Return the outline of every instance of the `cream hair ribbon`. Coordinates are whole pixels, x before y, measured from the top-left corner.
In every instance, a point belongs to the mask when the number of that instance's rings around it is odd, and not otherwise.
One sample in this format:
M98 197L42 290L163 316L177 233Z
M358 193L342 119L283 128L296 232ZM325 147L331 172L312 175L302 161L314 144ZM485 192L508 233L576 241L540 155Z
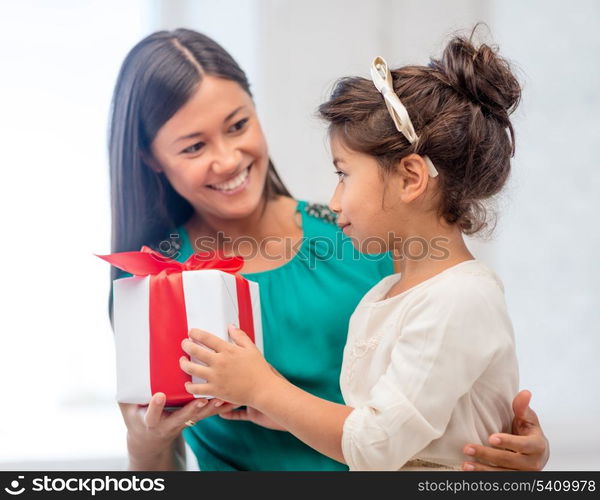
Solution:
M376 57L372 63L371 72L372 81L379 92L383 95L385 103L390 114L398 131L402 133L409 142L414 145L418 138L406 109L393 89L392 81L392 77L386 61L381 57ZM439 173L431 161L427 156L422 156L427 166L430 177L436 177Z

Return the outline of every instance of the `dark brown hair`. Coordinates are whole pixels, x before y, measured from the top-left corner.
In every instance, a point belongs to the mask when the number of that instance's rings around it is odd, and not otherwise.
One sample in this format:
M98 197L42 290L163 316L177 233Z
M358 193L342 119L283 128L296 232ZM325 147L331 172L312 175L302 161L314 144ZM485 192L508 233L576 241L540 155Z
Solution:
M162 240L169 237L169 232L186 221L193 214L193 206L173 189L164 174L155 172L146 162L151 156L150 146L158 131L188 100L206 75L212 75L236 82L251 96L249 83L244 72L228 52L208 36L186 29L156 32L146 37L133 47L124 60L115 87L112 101L109 137L109 153L112 221L111 252L136 251L145 245L156 248ZM270 159L264 195L268 199L280 195L291 196ZM111 266L111 283L123 272ZM112 323L112 285L109 296L109 314Z
M466 235L476 233L488 225L486 209L483 201L499 193L508 178L510 170L510 159L514 154L514 132L509 117L519 103L521 92L520 86L507 61L497 54L497 49L484 44L476 47L470 39L456 36L446 46L440 59L432 59L428 66L406 66L392 71L393 87L407 110L420 140L412 144L396 129L382 97L371 80L359 77L347 77L338 81L329 100L319 107L319 115L329 122L330 135L335 134L349 149L375 157L385 174L392 174L401 158L413 153L428 156L439 172L440 184L439 214L449 223L457 224Z

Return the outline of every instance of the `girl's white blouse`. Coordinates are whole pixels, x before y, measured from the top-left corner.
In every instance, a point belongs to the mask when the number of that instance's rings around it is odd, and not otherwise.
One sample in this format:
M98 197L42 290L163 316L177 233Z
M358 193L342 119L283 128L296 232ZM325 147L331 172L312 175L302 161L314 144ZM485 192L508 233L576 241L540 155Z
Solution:
M458 264L398 295L382 300L386 293L400 279L400 274L389 275L372 288L361 300L350 320L348 337L344 352L340 383L345 402L354 409L343 424L342 453L351 470L385 470L414 469L415 463L428 462L457 470L467 458L462 451L466 443L488 444L489 433L510 432L512 417L512 400L518 390L518 369L512 324L507 312L502 283L492 270L476 259Z

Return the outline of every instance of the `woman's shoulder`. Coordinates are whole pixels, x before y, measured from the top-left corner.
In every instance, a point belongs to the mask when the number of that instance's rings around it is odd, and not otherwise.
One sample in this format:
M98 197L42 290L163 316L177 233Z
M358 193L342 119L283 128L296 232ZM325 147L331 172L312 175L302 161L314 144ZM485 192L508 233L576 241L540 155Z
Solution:
M393 261L389 253L367 255L362 253L354 247L351 239L343 233L337 224L337 214L330 209L327 205L323 203L299 200L297 209L302 215L304 241L309 254L314 254L318 261L323 263L322 270L334 268L342 268L351 269L355 276L361 274L370 276L370 286L383 277L393 273Z
M337 214L330 209L326 204L322 203L303 200L298 200L296 210L300 213L301 217L303 233L305 239L330 239L339 245L339 240L344 236L337 223Z
M324 203L312 202L304 200L298 200L298 210L304 212L308 216L317 221L337 227L337 214L334 212Z

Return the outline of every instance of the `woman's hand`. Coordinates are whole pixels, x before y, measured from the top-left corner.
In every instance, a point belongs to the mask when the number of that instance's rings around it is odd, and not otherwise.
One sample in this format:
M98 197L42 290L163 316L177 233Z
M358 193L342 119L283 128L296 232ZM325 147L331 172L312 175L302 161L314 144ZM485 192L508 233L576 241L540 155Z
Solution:
M247 407L242 409L236 410L235 409L225 412L220 413L220 417L221 417L227 420L248 421L263 427L273 430L282 431L286 431L285 428L276 423L260 411L251 407Z
M183 468L185 463L183 449L179 449L176 442L188 421L196 422L204 418L223 412L231 411L235 406L216 399L211 401L201 398L190 402L180 409L170 412L164 410L166 399L164 393L155 393L152 398L147 408L136 404L118 403L127 428L127 442L129 457L129 470L170 470Z
M463 470L493 471L508 470L542 470L549 458L549 444L542 430L535 412L529 408L531 393L525 390L518 393L513 402L514 417L512 427L513 434L491 434L488 440L493 447L471 444L466 445L463 452L477 460L485 461L493 465L486 465L476 462L463 462Z
M182 341L182 349L192 357L201 361L204 365L192 362L185 357L180 358L180 366L184 372L206 380L203 384L186 383L186 390L193 394L204 395L208 394L241 405L253 406L252 402L259 392L268 391L269 382L280 377L263 356L256 346L244 331L230 325L229 334L233 343L221 339L205 331L194 329L189 332L190 338ZM203 345L197 345L195 341Z

